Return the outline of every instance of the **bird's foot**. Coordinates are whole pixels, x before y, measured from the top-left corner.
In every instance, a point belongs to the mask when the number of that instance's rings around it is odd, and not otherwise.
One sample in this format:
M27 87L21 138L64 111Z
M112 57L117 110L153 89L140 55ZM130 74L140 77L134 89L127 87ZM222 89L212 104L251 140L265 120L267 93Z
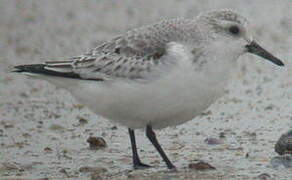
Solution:
M168 165L168 170L169 168L170 172L177 172L178 171L176 167L175 166L171 164L172 165Z
M169 171L174 173L178 172L177 168L175 166L171 168L169 168Z
M134 165L134 169L144 169L152 167L152 166L139 162L135 162L137 163L134 163L133 167Z

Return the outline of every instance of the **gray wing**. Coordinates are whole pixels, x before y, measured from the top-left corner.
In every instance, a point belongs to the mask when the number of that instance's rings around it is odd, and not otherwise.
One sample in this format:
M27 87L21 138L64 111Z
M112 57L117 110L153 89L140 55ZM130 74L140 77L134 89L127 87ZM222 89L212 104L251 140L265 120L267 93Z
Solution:
M163 65L168 59L163 57L168 53L168 44L171 42L182 41L185 36L183 25L188 22L185 20L168 20L170 21L165 21L149 26L144 27L130 31L123 36L119 36L93 49L87 53L81 56L71 58L65 61L50 61L45 63L41 68L50 73L50 75L58 74L58 76L70 76L83 79L98 80L102 80L120 78L135 79L139 79L143 78L156 69Z

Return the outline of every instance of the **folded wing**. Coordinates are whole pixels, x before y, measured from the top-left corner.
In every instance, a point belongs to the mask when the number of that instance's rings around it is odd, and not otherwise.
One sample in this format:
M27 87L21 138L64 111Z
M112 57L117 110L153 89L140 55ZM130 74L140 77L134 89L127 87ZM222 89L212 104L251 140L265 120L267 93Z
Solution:
M118 78L139 79L143 78L163 64L167 61L167 58L163 58L167 53L167 44L177 39L181 39L180 35L184 34L183 29L179 27L184 22L177 20L169 20L171 21L166 21L150 26L144 27L130 31L124 35L115 38L110 41L105 43L100 46L81 56L70 58L68 60L60 61L49 61L42 64L35 64L15 66L15 72L26 72L54 76L69 78L75 78L87 80L95 80L99 81Z

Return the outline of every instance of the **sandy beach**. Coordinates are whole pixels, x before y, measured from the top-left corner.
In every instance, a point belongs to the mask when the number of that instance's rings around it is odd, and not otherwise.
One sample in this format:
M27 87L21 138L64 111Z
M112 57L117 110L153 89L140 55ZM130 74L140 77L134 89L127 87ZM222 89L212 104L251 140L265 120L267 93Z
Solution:
M269 0L244 1L234 0L213 1L209 0L150 0L146 1L126 0L122 1L108 0L94 0L90 1L74 0L25 0L1 0L0 7L0 179L6 180L19 179L23 180L32 179L122 179L144 180L149 179L181 179L228 180L232 179L287 180L292 179L292 168L280 167L276 168L271 165L271 159L279 155L274 151L274 146L280 136L292 128L292 15L292 2L288 0L277 1ZM137 130L137 141L142 161L155 167L144 170L132 170L131 149L127 128L111 122L93 113L79 102L68 92L46 82L11 73L10 69L15 65L29 63L39 63L48 60L56 60L79 55L107 40L125 32L130 29L162 20L179 17L184 18L193 18L201 12L216 9L232 9L241 13L251 21L250 25L255 39L265 48L284 61L285 67L279 67L254 55L244 55L238 61L238 67L234 71L233 77L225 95L209 108L204 114L182 125L157 131L158 138L169 157L178 168L178 172L170 172L146 137L143 130ZM90 136L101 137L106 141L107 146L96 150L91 149L86 141ZM199 160L209 163L217 169L201 171L189 168L189 164ZM207 138L221 139L217 146L206 143Z

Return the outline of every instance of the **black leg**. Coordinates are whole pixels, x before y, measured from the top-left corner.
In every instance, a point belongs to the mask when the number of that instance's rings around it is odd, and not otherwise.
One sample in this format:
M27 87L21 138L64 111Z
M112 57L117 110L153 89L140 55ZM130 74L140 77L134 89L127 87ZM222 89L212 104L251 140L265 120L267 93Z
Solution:
M128 129L131 142L133 158L133 163L134 169L141 169L150 167L152 167L146 164L141 163L141 161L138 155L137 149L136 145L135 136L134 130L129 128L130 129Z
M176 169L176 168L171 162L168 158L166 154L165 153L157 140L155 133L152 129L152 126L151 125L147 125L146 130L146 135L156 149L165 162L169 170L170 169Z

